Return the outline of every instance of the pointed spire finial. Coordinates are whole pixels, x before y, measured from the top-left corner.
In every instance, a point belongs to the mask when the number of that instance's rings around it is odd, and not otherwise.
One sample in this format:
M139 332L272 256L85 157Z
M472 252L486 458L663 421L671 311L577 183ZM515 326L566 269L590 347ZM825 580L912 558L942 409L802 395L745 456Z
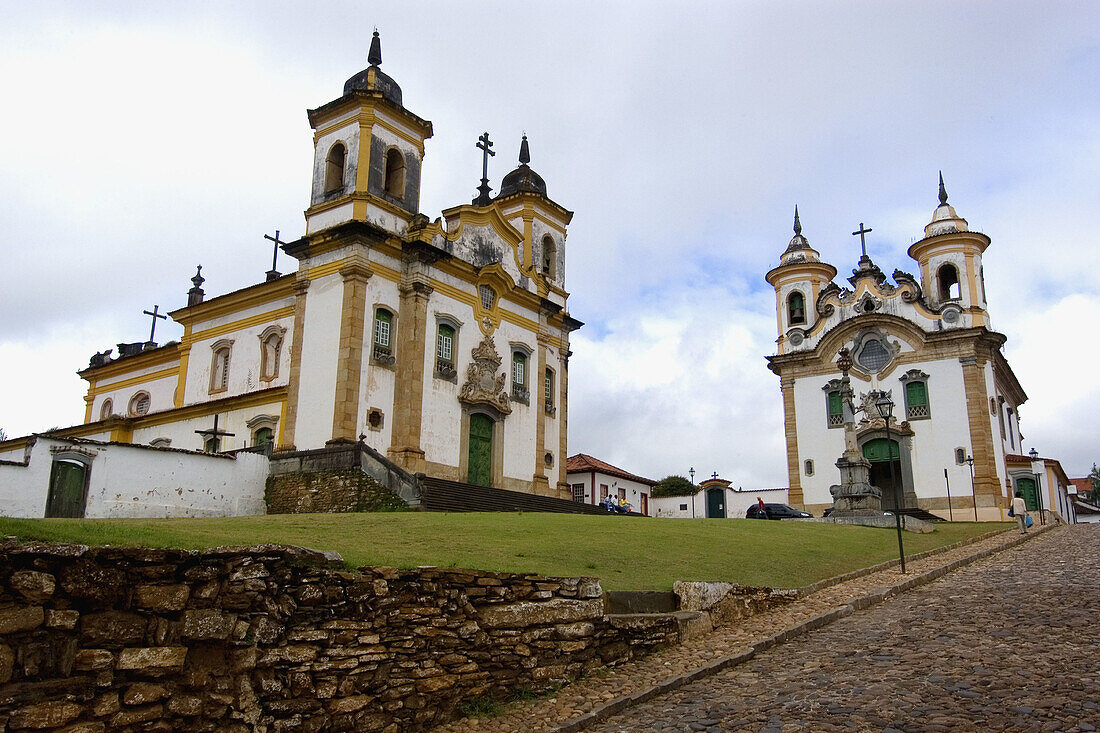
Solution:
M529 146L527 141L527 137L524 133L521 143L519 157L519 162L522 164L528 164L530 161L530 157Z
M380 66L382 59L379 33L375 29L371 42L368 55L368 64L372 66Z
M942 175L942 171L940 171L939 176L939 197L940 205L944 205L947 204L948 198L947 192L946 192Z
M794 233L797 235L801 235L802 231L802 227L800 222L798 208L797 204L795 205L794 220Z

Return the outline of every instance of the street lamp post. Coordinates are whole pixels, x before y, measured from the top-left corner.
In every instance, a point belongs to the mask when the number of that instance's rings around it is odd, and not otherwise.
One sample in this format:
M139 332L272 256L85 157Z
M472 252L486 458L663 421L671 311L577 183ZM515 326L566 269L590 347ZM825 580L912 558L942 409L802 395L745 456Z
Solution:
M976 490L974 482L974 470L973 472L974 458L972 455L968 455L965 460L969 467L972 487L972 496L974 511L975 522L978 522L978 517L976 499Z
M1044 504L1042 499L1041 482L1041 475L1043 468L1043 463L1039 456L1038 451L1033 447L1029 452L1031 459L1031 466L1034 477L1036 486L1035 491L1037 506L1040 516L1040 523L1045 525Z
M694 481L695 469L693 467L689 467L689 473L690 479L693 489L693 493L691 496L692 518L695 518L695 511L694 507L696 498L694 488L695 488Z
M875 405L880 417L884 420L886 439L887 456L890 466L891 480L895 495L895 515L901 572L906 573L905 559L902 534L901 515L902 492L897 480L892 453L890 434L890 421L894 407L894 403L885 391L880 390L878 397L875 401Z

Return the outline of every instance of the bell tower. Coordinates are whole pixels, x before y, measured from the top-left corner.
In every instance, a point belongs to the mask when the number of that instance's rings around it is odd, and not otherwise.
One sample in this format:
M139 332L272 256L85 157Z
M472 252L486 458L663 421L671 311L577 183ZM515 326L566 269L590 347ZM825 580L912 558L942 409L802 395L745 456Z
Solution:
M938 308L954 304L963 314L969 315L970 326L989 326L982 260L983 254L991 241L984 233L969 231L966 220L959 216L949 203L941 172L939 179L939 204L933 213L931 222L924 229L925 237L909 247L908 253L920 266L922 288L930 304Z
M316 109L307 110L313 132L315 149L310 205L305 214L307 235L349 221L370 221L398 236L405 234L409 221L419 210L420 182L425 140L433 136L432 124L403 107L401 89L397 83L380 69L382 59L379 33L375 31L370 45L367 68L346 80L341 97Z
M780 265L767 273L765 280L775 288L776 298L779 354L804 344L805 334L812 329L817 319L815 306L818 296L837 274L836 268L820 260L819 253L813 249L803 235L797 205L794 216L794 236L781 257Z

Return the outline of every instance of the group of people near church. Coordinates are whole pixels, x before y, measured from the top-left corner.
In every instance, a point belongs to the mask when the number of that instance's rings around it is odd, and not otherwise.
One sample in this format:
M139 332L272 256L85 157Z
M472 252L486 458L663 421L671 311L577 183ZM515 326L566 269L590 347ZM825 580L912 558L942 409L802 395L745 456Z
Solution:
M618 497L608 494L600 504L609 512L627 514L631 509L631 505L626 501L625 497Z

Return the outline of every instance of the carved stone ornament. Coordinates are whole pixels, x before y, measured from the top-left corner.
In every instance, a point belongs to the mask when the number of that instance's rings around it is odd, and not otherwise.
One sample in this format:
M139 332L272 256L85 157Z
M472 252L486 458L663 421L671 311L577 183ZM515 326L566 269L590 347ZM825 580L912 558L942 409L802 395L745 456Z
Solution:
M497 374L501 364L501 358L496 350L491 336L485 336L477 347L472 350L473 361L467 369L465 380L460 390L459 401L472 405L489 405L505 415L511 412L510 400L505 387L506 373Z

